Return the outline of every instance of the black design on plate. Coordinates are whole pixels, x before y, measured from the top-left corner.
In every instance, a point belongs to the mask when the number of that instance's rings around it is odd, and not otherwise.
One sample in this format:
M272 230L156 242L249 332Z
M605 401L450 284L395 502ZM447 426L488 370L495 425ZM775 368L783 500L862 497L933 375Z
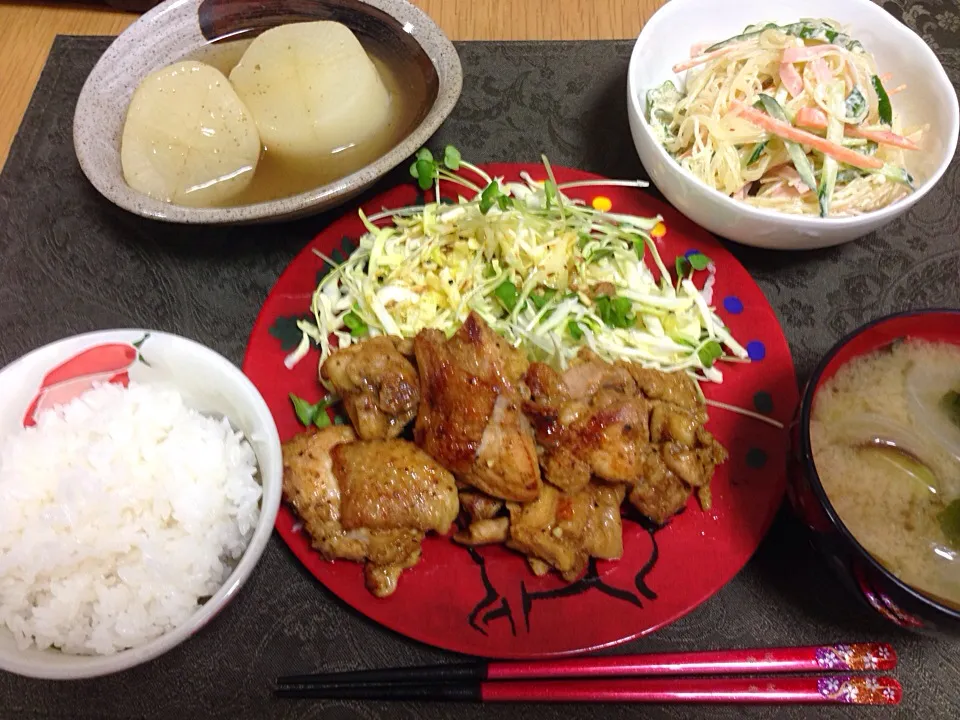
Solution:
M479 617L485 626L492 620L505 616L509 621L512 634L516 636L516 626L506 597L500 595L492 583L487 572L485 559L474 547L465 547L470 557L480 570L480 575L485 591L485 595L474 607L468 617L468 625L485 636L487 635L487 631L476 622ZM498 599L501 600L499 609L487 610L495 605Z
M269 333L280 341L282 350L286 352L291 352L298 346L302 338L303 334L297 325L298 321L303 320L312 320L313 316L309 313L303 314L277 317L269 329Z
M520 597L525 629L529 633L531 625L530 618L535 606L539 601L556 600L579 595L595 590L615 599L626 602L640 609L644 607L644 600L655 601L659 595L647 584L646 578L655 566L659 558L659 551L656 536L659 527L644 518L624 517L622 522L634 522L648 534L652 545L650 556L634 577L634 586L637 590L619 588L605 582L600 575L596 559L591 558L585 574L574 582L552 590L538 591L529 591L522 579L519 584ZM476 548L466 547L467 552L479 570L485 594L469 613L467 620L470 627L486 636L486 628L490 621L504 617L509 620L512 635L516 636L516 626L509 600L492 582L486 567L486 560Z
M652 590L646 582L646 577L653 569L659 559L659 550L656 533L659 528L646 518L633 519L633 521L642 527L647 533L652 544L651 554L647 561L636 574L634 583L639 593L649 600L656 600L658 596L656 592Z

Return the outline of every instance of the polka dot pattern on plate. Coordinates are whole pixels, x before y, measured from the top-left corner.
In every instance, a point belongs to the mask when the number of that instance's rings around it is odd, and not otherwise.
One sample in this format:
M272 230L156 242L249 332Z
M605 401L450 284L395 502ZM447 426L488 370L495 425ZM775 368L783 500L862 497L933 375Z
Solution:
M774 408L773 401L771 394L765 391L759 391L753 395L753 403L756 410L757 411L764 414L768 414L772 413Z
M744 308L742 301L736 296L731 295L725 297L723 301L723 306L726 311L732 314L737 315L743 312Z
M593 198L592 203L593 208L602 212L609 212L612 208L612 201L607 196L597 196Z
M758 340L753 340L747 343L746 348L749 358L754 361L758 361L763 360L766 355L766 348L763 342Z
M767 461L767 455L765 451L759 448L751 448L747 453L746 458L746 462L749 467L755 469L760 469L764 467Z

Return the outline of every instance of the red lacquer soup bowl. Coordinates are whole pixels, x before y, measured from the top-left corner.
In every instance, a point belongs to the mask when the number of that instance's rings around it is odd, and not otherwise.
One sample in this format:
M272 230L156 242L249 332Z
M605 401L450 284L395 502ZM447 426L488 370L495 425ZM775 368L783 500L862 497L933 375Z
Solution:
M960 344L960 309L909 312L881 318L858 329L838 342L824 357L806 385L799 410L791 429L792 445L790 480L788 494L794 509L809 529L813 543L844 584L871 610L900 627L935 633L947 633L960 637L960 611L937 602L907 585L873 558L844 524L828 498L820 479L813 457L810 428L812 410L818 391L846 363L906 338Z

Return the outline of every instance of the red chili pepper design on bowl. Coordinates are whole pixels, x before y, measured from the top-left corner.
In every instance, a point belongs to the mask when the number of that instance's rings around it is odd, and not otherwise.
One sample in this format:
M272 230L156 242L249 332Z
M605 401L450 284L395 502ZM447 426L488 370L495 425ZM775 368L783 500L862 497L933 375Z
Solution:
M135 343L107 343L87 348L53 368L44 376L37 393L24 415L23 427L35 426L37 416L43 411L69 402L98 384L111 383L127 387L129 383L129 369L138 361L147 364L140 352L143 344L150 335L146 335Z

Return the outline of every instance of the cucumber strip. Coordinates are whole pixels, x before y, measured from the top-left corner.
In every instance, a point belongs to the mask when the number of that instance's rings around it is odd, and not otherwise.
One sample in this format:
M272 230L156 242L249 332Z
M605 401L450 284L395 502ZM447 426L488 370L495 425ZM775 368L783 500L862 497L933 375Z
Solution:
M835 190L839 164L833 157L824 154L821 179L818 191L818 199L821 217L828 217L833 194ZM826 139L831 142L838 143L842 141L844 130L844 125L832 112L828 117L828 123ZM844 101L843 96L843 87L841 83L833 83L828 90L828 96L831 108L836 112L842 110Z
M667 80L662 85L647 92L647 119L660 143L664 144L673 137L669 127L673 121L677 103L683 97L672 81Z
M874 173L882 175L891 181L907 185L911 190L914 189L914 178L905 168L886 164Z
M770 140L766 140L756 144L744 167L749 167L758 161L767 145Z
M783 137L783 142L802 181L812 192L817 186L814 174L813 167L800 145ZM761 93L758 97L761 107L770 116L779 121L791 123L782 107L772 96Z
M864 177L867 173L857 168L845 167L837 172L836 183L845 184L862 177Z
M886 163L883 168L873 171L864 170L848 166L844 166L838 171L836 181L839 184L845 184L862 177L865 177L871 174L876 174L881 175L892 181L906 185L914 190L914 178L905 168L891 165Z
M817 40L840 46L852 52L864 52L862 44L848 35L837 30L826 23L815 21L802 21L781 26L771 23L760 26L749 26L745 32L721 41L705 49L704 53L715 51L731 44L742 42L757 37L763 32L770 29L776 29L786 34L806 40Z
M873 87L878 97L878 112L881 123L890 126L892 123L892 107L890 99L879 77L875 75L871 78Z
M705 49L703 53L711 52L727 46L757 37L763 32L769 29L779 29L775 23L768 23L756 29L751 29L757 26L749 26L745 32L728 38L717 43Z
M868 105L866 97L858 87L854 87L845 100L845 114L844 119L847 124L854 124L859 125L866 119L868 112Z
M848 35L821 21L807 20L788 25L781 28L784 33L798 37L805 40L818 40L842 47L852 52L864 52L862 44Z

